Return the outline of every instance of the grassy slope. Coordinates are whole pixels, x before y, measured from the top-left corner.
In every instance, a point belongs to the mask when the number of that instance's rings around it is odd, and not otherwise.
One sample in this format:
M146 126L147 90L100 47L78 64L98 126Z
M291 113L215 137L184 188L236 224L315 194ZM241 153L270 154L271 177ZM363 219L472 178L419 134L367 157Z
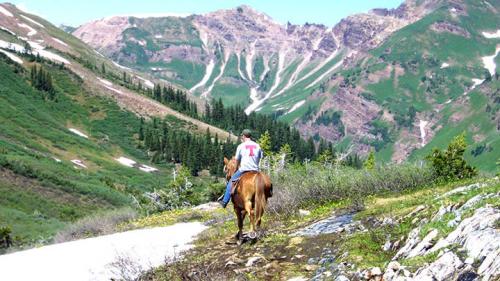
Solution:
M32 241L49 236L68 223L89 214L102 209L116 208L130 203L128 193L137 194L164 184L168 179L123 166L113 159L122 156L136 159L141 163L148 163L147 156L137 148L132 137L138 131L139 119L131 113L122 110L112 101L92 95L82 88L82 82L67 71L54 66L46 65L52 74L57 93L57 101L49 101L42 98L42 93L33 89L26 81L23 75L14 73L13 67L0 59L0 129L0 156L5 167L16 170L17 176L6 170L2 170L0 188L7 196L2 196L0 214L1 222L12 227L14 236L21 236L24 241ZM76 128L88 134L91 138L85 139L68 131L68 127ZM81 159L89 169L76 169L70 160ZM59 164L53 158L62 159Z

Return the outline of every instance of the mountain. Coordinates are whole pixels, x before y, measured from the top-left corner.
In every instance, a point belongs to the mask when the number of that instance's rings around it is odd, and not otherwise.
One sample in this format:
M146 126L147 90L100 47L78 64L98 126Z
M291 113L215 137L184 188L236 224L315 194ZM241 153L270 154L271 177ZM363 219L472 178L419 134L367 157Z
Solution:
M10 228L16 246L47 242L60 230L85 217L108 212L114 209L115 216L125 218L136 212L129 208L144 201L143 195L166 186L170 180L174 165L166 161L151 163L152 152L144 148L141 138L141 130L150 137L152 130L145 130L146 125L152 123L155 129L162 124L162 131L179 137L178 144L186 144L196 138L205 140L207 130L225 140L232 136L227 132L174 110L151 98L153 83L168 85L132 70L119 67L78 39L37 16L23 12L10 4L0 4L0 194L0 233L5 233L5 227ZM163 123L147 121L156 118L168 117ZM182 152L181 146L175 146L176 152ZM140 82L145 87L137 87ZM3 239L0 251L4 248Z
M488 171L495 170L495 160L499 158L498 71L495 67L498 57L499 1L439 0L414 1L408 0L396 9L375 9L367 13L347 17L331 28L316 24L293 25L276 23L270 17L247 6L200 15L177 17L140 18L136 17L111 17L87 23L76 29L73 34L119 64L132 68L185 89L194 97L208 100L221 98L226 105L238 104L245 107L247 113L255 111L273 115L294 125L304 137L321 137L345 147L353 143L357 152L366 153L374 147L380 160L401 162L406 159L417 159L429 152L433 146L442 147L455 135L465 131L469 142L475 143L466 155L475 164Z

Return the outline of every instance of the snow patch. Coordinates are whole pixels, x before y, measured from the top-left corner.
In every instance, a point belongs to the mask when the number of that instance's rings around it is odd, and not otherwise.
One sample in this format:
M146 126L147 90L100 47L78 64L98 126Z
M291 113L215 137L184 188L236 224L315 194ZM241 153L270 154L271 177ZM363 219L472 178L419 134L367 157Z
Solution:
M281 75L284 69L284 63L286 55L286 51L283 50L286 48L282 48L279 52L278 57L278 67L275 78L274 82L271 88L262 99L257 99L250 104L245 110L245 112L248 116L251 112L260 110L261 108L257 110L256 109L260 107L263 102L268 99L281 82Z
M448 68L450 65L448 63L444 62L444 64L443 62L440 68L441 69Z
M221 65L219 74L215 77L210 86L202 93L201 97L207 99L208 99L208 96L211 92L216 83L222 76L225 70L225 68L229 59L230 53L228 52L224 54L224 60Z
M113 61L112 62L113 64L118 67L125 70L132 70L132 69L121 65ZM101 56L103 55L99 53Z
M136 163L137 162L133 160L125 157L121 157L114 159L123 165L129 167L134 167L134 166Z
M287 114L291 113L303 105L305 105L303 104L307 101L303 100L301 101L300 101L293 105L291 109L285 114Z
M149 172L148 173L157 171L159 170L153 167L142 164L142 165L139 166L139 169L145 172Z
M18 52L23 52L25 51L24 47L18 44L4 41L2 40L0 40L0 48L2 48L12 50Z
M313 81L313 82L306 86L306 90L307 89L318 83L320 81L326 76L336 69L342 65L344 61L342 59L332 67L319 76L318 78Z
M22 64L23 62L24 61L15 55L11 53L1 49L0 48L0 52L4 54L8 57L13 61L19 64Z
M72 163L79 167L86 168L88 167L83 163L83 161L76 159L74 159L70 161L72 162Z
M305 66L309 63L313 53L309 52L302 61L297 67L292 74L286 85L277 93L273 96L277 96L281 94L285 91L293 86L296 81L298 76Z
M204 86L208 81L211 76L212 73L215 66L215 62L214 59L211 59L208 65L207 65L205 74L201 81L190 89L190 92L194 92L197 88Z
M146 87L153 89L154 87L154 83L149 80L146 79L139 76L135 76L139 79L143 81Z
M2 26L0 26L0 29L6 31L6 32L12 34L10 35L16 36L16 33L15 33L8 29Z
M270 70L269 63L269 59L268 57L264 57L263 61L264 67L264 69L260 77L259 78L259 82L262 82L265 76L269 71Z
M28 41L29 45L34 49L33 54L38 54L42 57L46 58L50 60L61 62L65 64L71 64L68 60L63 57L59 55L45 50L45 47L44 47L38 43L32 41ZM23 53L24 51L24 46L23 48Z
M121 280L118 269L112 265L120 260L130 263L135 269L139 268L144 271L165 264L166 260L178 258L180 253L191 248L190 244L196 236L208 227L199 222L191 222L187 223L179 223L169 226L135 230L41 247L0 256L0 280L49 280L56 281L71 280L75 281L102 280ZM138 277L139 272L134 272L130 278L134 279ZM29 270L19 270L27 265L31 266ZM78 257L78 263L73 259L67 257Z
M78 130L74 128L68 128L68 130L77 135L87 139L89 138L88 135L85 134Z
M104 79L98 78L98 80L102 83L107 86L113 86L112 82L109 81Z
M485 38L492 39L500 38L500 29L498 30L494 33L484 32L482 32L482 34Z
M322 62L319 64L312 70L307 74L297 81L297 83L298 83L306 79L318 71L331 61L333 59L336 57L339 50L339 48L336 49L336 50ZM335 43L336 41L337 46L339 46L338 41L335 36L333 36Z
M469 90L463 93L465 94L462 95L467 95L470 91L474 90L477 86L481 85L485 80L486 79L480 79L474 78L472 79L473 83L473 84Z
M163 38L163 36L159 34L158 34L154 36L154 38L159 39Z
M51 158L55 161L55 162L60 163L63 161L58 158L54 157Z
M112 87L114 85L109 81L104 79L98 78L97 78L104 86L106 88L119 94L123 94L124 93L120 90L116 89Z
M425 140L426 134L425 127L427 126L428 122L429 121L421 120L420 119L419 125L420 131L421 143L421 147L424 147L425 145Z
M255 47L256 41L254 41L254 42L250 44L250 50L251 51L247 52L246 59L246 70L249 80L252 80L252 74L253 69L252 64L253 58L255 54Z
M53 40L58 43L65 46L67 46L69 45L64 42L56 38L52 37L52 41Z
M248 81L248 79L246 78L241 70L241 60L240 53L235 54L237 55L237 69L240 76L243 80Z
M19 24L18 22L18 26L22 27L23 28L28 29L29 31L27 35L28 36L32 36L37 34L37 31L30 26L26 24L23 23Z
M43 28L45 28L45 26L34 20L24 15L22 15L20 16L27 20Z
M1 5L0 7L0 13L4 14L4 15L9 17L13 17L13 14L9 11L3 7Z
M482 59L484 66L489 72L491 76L494 76L496 71L496 66L495 59L498 54L500 51L500 46L497 46L496 50L494 55L482 57Z

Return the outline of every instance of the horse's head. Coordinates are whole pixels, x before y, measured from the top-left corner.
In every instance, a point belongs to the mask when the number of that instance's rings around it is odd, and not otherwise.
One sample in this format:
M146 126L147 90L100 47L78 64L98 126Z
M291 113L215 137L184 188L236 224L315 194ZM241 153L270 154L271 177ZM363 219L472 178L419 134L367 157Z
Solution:
M236 173L237 169L237 162L235 158L234 157L230 159L230 160L225 157L224 158L224 172L226 175L226 179L229 181L232 176Z

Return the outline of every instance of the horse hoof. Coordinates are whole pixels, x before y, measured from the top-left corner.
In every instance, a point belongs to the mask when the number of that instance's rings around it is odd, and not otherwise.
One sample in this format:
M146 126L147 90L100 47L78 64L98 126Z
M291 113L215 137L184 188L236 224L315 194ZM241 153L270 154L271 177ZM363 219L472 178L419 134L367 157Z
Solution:
M238 240L237 243L238 246L240 246L244 243L243 242L242 240Z

